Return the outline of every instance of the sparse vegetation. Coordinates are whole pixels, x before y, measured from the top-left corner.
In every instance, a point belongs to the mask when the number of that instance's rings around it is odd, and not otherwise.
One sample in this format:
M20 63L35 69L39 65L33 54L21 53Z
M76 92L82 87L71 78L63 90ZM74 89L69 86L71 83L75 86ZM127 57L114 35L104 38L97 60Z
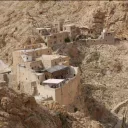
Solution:
M65 38L65 43L67 43L71 42L69 37Z

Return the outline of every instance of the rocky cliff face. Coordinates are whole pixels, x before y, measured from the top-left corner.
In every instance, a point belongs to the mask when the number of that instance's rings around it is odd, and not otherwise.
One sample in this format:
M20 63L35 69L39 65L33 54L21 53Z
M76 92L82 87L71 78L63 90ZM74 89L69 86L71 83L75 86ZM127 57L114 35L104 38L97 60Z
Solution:
M91 2L85 1L51 1L45 2L47 1L42 2L34 1L19 1L21 2L15 1L9 1L7 2L0 2L0 58L3 58L6 62L10 62L11 63L12 58L11 54L14 48L22 44L27 43L33 43L42 42L42 40L36 32L35 34L35 28L38 27L42 27L62 18L66 20L70 20L73 23L75 23L81 26L87 26L91 29L93 30L94 35L95 35L99 34L102 30L103 28L107 28L111 30L115 30L117 36L121 38L127 38L128 36L128 6L128 2L124 1L89 1Z
M60 120L57 116L51 114L46 110L38 105L33 97L30 97L24 94L18 94L11 90L5 87L0 88L0 127L3 128L36 128L34 127L43 128L61 128L62 126L62 124Z
M2 59L6 62L12 64L12 53L15 48L23 44L26 44L42 42L42 40L39 35L35 31L35 27L42 27L62 18L68 20L81 26L86 26L93 30L93 34L96 35L100 33L104 27L110 30L115 30L117 37L122 38L128 38L128 2L126 1L85 1L46 1L42 2L34 1L9 1L5 2L1 1L0 4L0 59ZM71 58L74 65L79 65L81 69L82 73L81 77L83 82L85 86L85 91L83 88L83 92L81 101L83 105L83 110L94 118L100 120L101 118L99 113L105 116L107 112L111 109L118 103L126 99L127 99L128 90L127 89L127 52L127 43L113 46L106 45L96 46L87 46L79 44L70 48L69 48L68 52ZM0 124L1 126L12 127L16 127L21 126L21 128L24 128L24 124L29 127L40 126L47 126L47 128L52 127L56 127L61 126L59 119L54 120L48 112L46 116L46 111L38 107L32 107L29 103L31 104L31 98L26 98L19 96L11 91L2 89L0 92L1 104L0 108L2 112L0 118L2 121ZM87 123L83 117L80 121L79 118L74 120L74 127L78 127L78 120L80 123L79 127L85 127L82 122ZM110 128L114 125L109 125L110 118L108 118L106 127ZM107 108L106 113L99 105L100 104L102 104ZM93 126L91 126L89 121L88 124L91 127L95 127L95 122ZM44 115L40 116L40 110ZM79 63L75 58L76 56L79 60ZM44 123L46 118L48 123ZM96 107L95 106L99 101L99 104ZM59 123L51 123L56 121ZM100 124L97 128L101 128ZM34 102L33 106L37 105ZM7 104L11 104L8 107ZM9 98L12 96L14 98ZM112 124L116 122L115 120ZM65 51L67 50L65 47ZM12 102L16 102L15 104ZM14 107L14 109L10 110ZM35 122L32 120L36 120ZM79 48L80 50L76 49Z

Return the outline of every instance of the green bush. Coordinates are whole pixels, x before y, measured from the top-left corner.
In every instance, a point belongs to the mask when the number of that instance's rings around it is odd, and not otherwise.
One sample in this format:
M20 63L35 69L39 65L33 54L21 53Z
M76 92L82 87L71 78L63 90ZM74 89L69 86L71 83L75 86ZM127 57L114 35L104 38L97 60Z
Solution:
M70 38L68 37L66 38L65 39L65 43L66 43L70 42Z

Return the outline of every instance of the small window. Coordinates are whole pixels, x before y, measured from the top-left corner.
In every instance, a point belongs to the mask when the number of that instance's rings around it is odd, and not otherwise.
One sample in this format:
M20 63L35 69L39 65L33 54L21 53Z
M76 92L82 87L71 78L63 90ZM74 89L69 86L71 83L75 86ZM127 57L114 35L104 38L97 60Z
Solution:
M47 80L47 76L45 76L46 81Z
M27 59L28 61L28 56Z
M74 76L76 76L75 73Z
M17 88L19 91L20 89L20 82Z

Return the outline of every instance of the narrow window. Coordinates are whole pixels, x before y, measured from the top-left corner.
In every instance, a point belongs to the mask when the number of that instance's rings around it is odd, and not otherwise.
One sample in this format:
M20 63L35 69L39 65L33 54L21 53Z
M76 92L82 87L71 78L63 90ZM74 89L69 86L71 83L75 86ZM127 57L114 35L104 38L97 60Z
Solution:
M47 76L45 76L46 81L47 80Z

